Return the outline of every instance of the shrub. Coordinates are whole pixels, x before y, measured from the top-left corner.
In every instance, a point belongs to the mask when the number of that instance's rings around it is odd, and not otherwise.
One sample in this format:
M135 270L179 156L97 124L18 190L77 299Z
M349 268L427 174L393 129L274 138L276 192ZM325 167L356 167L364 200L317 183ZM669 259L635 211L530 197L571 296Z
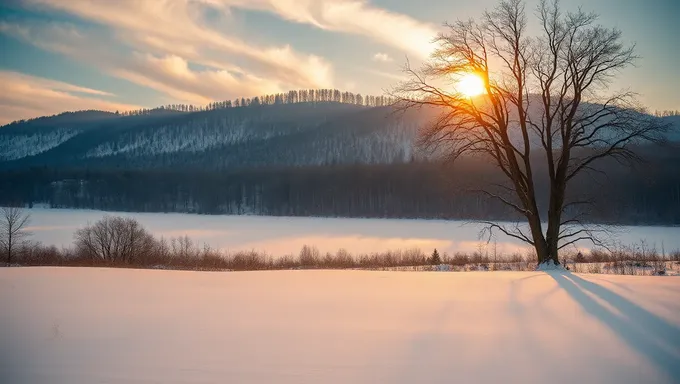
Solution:
M300 263L302 267L314 267L319 265L320 259L320 255L319 251L316 247L312 247L304 245L300 252L299 259Z
M463 266L467 265L470 261L468 255L463 253L459 252L455 253L450 263L456 266Z
M575 257L573 262L582 263L586 261L584 254L580 252L578 252Z
M131 218L105 216L94 224L77 230L74 236L77 253L93 259L97 259L110 262L130 264L141 262L154 254L156 242L151 234L137 221Z

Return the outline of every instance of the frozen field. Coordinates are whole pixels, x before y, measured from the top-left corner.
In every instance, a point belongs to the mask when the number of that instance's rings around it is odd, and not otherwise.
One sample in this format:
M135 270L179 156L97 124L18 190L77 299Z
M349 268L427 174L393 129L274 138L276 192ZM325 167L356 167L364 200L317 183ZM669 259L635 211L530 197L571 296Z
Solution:
M224 216L152 213L111 213L87 210L31 209L32 218L30 230L33 234L33 239L48 244L70 246L76 229L101 218L106 214L134 217L156 235L168 238L187 235L195 241L228 251L249 250L265 251L275 256L298 253L303 245L315 246L323 252L334 252L343 247L353 253L366 252L383 252L389 250L420 248L427 252L435 248L442 252L472 252L485 245L490 253L493 243L487 246L485 240L480 242L478 236L481 226L457 221L425 220L343 219L321 218L293 218L246 216ZM615 239L628 246L645 240L648 246L655 246L660 253L662 247L667 251L680 249L680 227L621 227L615 229ZM524 244L506 236L499 235L496 240L497 251L506 254L527 249ZM589 242L577 243L579 248L586 249L592 246Z
M104 383L405 383L677 383L680 376L680 277L581 276L563 273L519 272L448 273L428 272L298 271L225 273L73 268L4 268L0 272L0 382L41 384Z

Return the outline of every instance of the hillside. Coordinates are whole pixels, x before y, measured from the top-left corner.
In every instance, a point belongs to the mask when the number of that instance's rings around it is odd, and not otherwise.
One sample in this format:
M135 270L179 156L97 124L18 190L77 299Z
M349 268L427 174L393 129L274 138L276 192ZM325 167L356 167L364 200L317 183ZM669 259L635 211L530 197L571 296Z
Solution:
M321 102L278 105L265 105L194 112L181 112L135 116L125 116L103 113L92 116L91 112L76 113L14 124L0 128L0 156L6 168L49 165L62 167L81 166L144 168L177 167L220 169L260 166L289 166L339 164L367 164L405 162L411 159L412 147L417 131L418 116L395 116L388 107L367 107L337 102Z
M661 118L665 123L670 125L669 139L676 142L680 142L680 115L676 115L674 116L668 116Z
M454 167L432 161L427 152L416 149L418 129L435 114L430 109L412 110L405 114L395 113L381 101L369 106L337 101L305 102L212 108L207 110L183 106L121 114L96 111L75 112L14 123L0 128L0 204L45 204L53 207L148 212L187 212L211 214L249 214L268 215L513 220L518 215L496 201L470 193L502 175L485 159L460 159ZM680 153L677 147L638 147L647 163L631 170L613 161L601 161L597 166L608 178L579 177L573 181L569 194L593 200L597 209L589 209L583 220L623 224L680 224L680 175L677 171ZM680 123L676 115L662 118L675 126L669 138L679 137ZM547 185L544 172L538 172L535 182L539 191ZM545 156L535 153L536 170L546 163ZM547 201L538 200L539 208L544 208Z
M11 124L0 128L0 169L14 169L34 166L145 169L160 168L214 170L261 167L310 166L345 164L388 164L403 163L426 156L414 149L419 127L433 116L432 110L415 110L405 114L397 114L389 107L360 105L330 101L264 105L254 105L197 111L156 110L142 115L125 116L101 111L88 111L68 113ZM674 127L668 137L680 141L680 119L676 116L662 118Z
M0 268L0 303L12 310L0 312L0 375L9 383L268 383L518 383L675 383L680 375L680 310L677 305L680 279L667 277L584 275L556 272L380 272L356 271L192 272L81 268Z

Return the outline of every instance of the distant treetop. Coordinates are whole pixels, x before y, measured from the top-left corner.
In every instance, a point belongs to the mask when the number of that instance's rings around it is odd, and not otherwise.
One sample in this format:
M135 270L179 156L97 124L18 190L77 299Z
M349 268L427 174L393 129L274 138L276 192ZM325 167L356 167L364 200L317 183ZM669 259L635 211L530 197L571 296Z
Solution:
M342 92L336 89L303 89L274 94L263 95L250 98L237 98L233 100L215 101L202 106L187 104L170 104L154 108L142 108L137 110L119 111L81 110L34 118L12 121L9 125L17 124L60 116L87 112L108 113L114 116L133 116L148 115L170 111L181 112L196 112L237 107L247 107L282 104L311 103L332 102L370 107L377 107L390 105L394 100L385 96L376 96L356 94L351 92Z
M375 96L356 94L349 92L342 92L336 89L309 89L307 90L294 90L282 93L263 95L250 98L236 98L233 100L215 101L203 106L198 106L187 104L171 104L152 109L143 109L132 111L123 112L122 115L141 115L153 113L155 111L166 111L193 112L231 108L238 107L249 107L282 104L309 103L332 102L371 107L377 107L390 105L393 101L391 98L384 96Z

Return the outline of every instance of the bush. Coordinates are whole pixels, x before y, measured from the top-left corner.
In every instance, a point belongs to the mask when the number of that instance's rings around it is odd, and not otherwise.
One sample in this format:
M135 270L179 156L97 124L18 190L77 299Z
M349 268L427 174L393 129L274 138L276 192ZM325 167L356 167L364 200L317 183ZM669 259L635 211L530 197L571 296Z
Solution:
M581 263L585 262L586 260L584 255L580 252L578 252L574 259L574 262Z
M105 216L94 224L77 230L74 236L77 253L84 256L109 262L129 264L139 263L153 255L157 244L152 235L137 221L131 218Z
M315 267L319 264L320 260L320 254L317 248L304 245L300 252L299 259L300 263L302 267L306 267L308 268Z
M456 252L451 260L451 264L455 265L456 266L463 266L467 265L470 261L468 255L463 253L457 252L457 254Z

